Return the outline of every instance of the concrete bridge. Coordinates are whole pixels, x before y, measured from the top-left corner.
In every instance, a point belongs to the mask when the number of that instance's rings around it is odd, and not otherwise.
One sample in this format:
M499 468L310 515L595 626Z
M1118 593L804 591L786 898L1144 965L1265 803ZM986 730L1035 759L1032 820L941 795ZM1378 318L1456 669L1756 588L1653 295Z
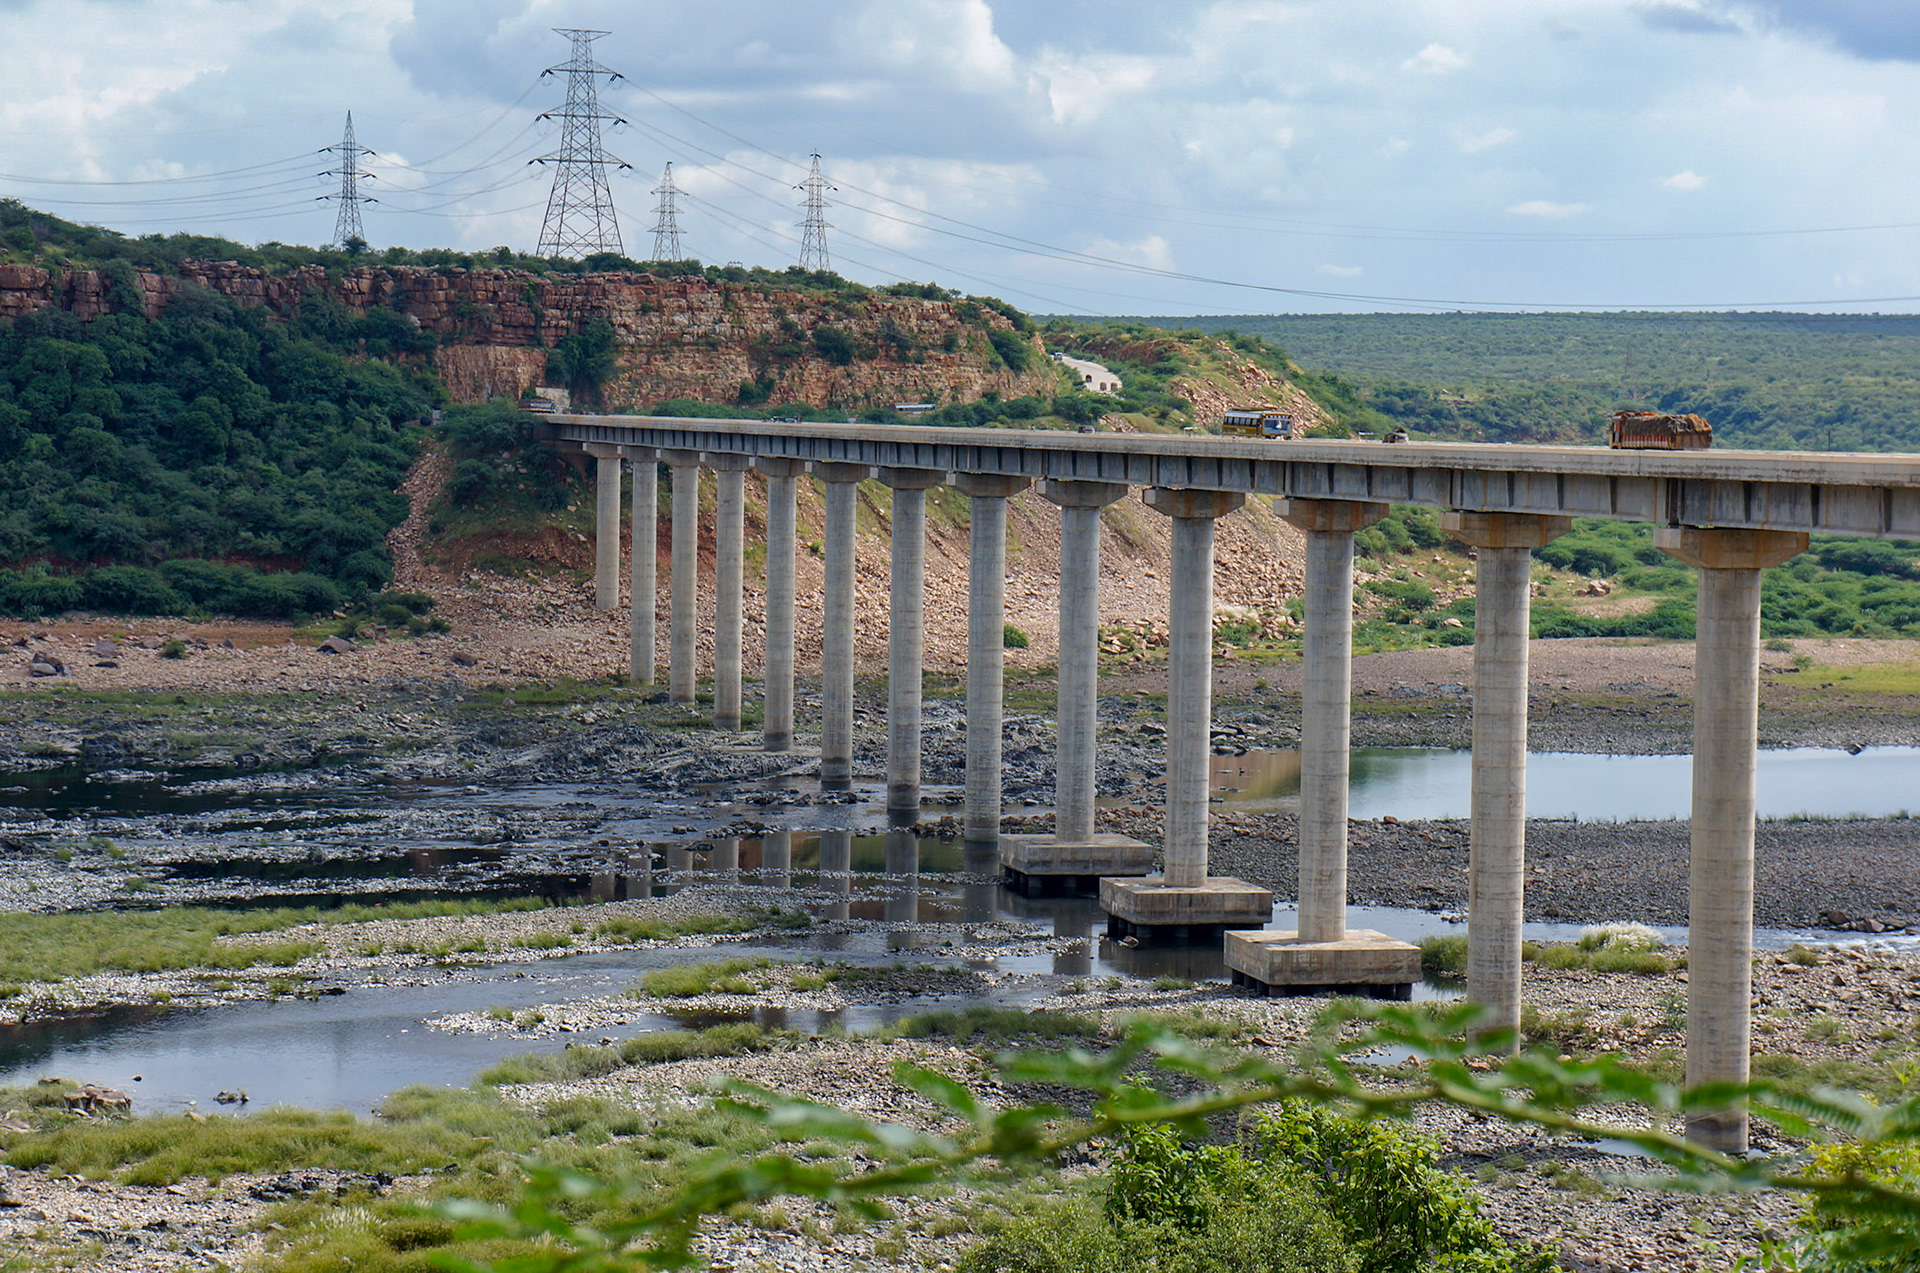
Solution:
M621 461L631 465L634 543L652 543L658 462L669 465L676 490L695 489L700 467L718 471L714 717L718 729L740 728L744 472L757 468L768 482L763 740L770 751L792 746L795 481L809 470L826 488L820 779L830 787L851 782L856 483L873 476L892 488L888 809L909 815L919 809L925 491L947 482L971 497L965 832L970 841L998 844L1003 869L1020 886L1095 881L1112 932L1222 934L1235 981L1290 992L1331 987L1402 996L1419 977L1418 949L1345 924L1354 534L1400 502L1440 508L1447 532L1477 548L1467 993L1490 1010L1492 1028L1517 1029L1521 1003L1530 554L1584 516L1653 522L1658 546L1699 570L1689 931L1688 1084L1746 1080L1749 1068L1760 572L1805 550L1810 532L1920 538L1920 456L1849 456L1762 452L1658 452L1513 445L1232 440L1204 437L564 415L551 418L551 437L598 460L597 603L607 611L619 605ZM1307 540L1297 932L1264 931L1273 901L1267 890L1207 870L1214 522L1253 496L1268 496ZM1159 874L1149 845L1093 830L1100 510L1134 489L1172 524L1167 806ZM1000 835L1006 499L1037 481L1062 516L1056 830L1046 837ZM673 500L668 684L673 702L694 702L697 501ZM1746 1114L1722 1109L1693 1115L1689 1134L1720 1149L1745 1149ZM655 680L655 607L631 607L631 677ZM631 559L631 596L656 596L654 554Z

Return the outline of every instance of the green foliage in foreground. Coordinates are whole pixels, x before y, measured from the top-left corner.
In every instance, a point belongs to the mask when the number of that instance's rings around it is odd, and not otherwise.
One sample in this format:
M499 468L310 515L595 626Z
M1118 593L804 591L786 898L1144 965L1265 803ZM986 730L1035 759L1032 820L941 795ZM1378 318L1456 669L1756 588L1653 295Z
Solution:
M1389 1125L1366 1123L1297 1102L1284 1102L1271 1112L1255 1115L1240 1141L1229 1144L1192 1144L1168 1123L1127 1125L1118 1135L1119 1151L1105 1180L1105 1207L1097 1212L1083 1200L1068 1200L1022 1218L969 1249L958 1262L961 1273L1126 1273L1132 1269L1228 1273L1422 1273L1427 1270L1470 1268L1487 1273L1543 1272L1556 1266L1552 1251L1515 1251L1478 1212L1478 1203L1462 1180L1437 1168L1438 1145Z
M1068 1149L1140 1126L1166 1123L1182 1138L1204 1138L1212 1117L1296 1099L1365 1120L1398 1117L1435 1102L1580 1138L1624 1140L1676 1172L1655 1181L1691 1189L1786 1189L1816 1200L1815 1214L1833 1236L1824 1249L1803 1251L1807 1269L1901 1269L1887 1260L1908 1256L1912 1226L1920 1219L1920 1190L1908 1178L1889 1179L1808 1163L1796 1154L1732 1157L1701 1148L1664 1129L1674 1118L1743 1104L1794 1138L1849 1138L1871 1154L1920 1140L1920 1097L1882 1108L1844 1093L1781 1094L1766 1083L1709 1085L1684 1091L1611 1059L1564 1060L1547 1050L1500 1056L1506 1037L1472 1038L1479 1011L1472 1006L1364 1009L1357 1005L1330 1015L1318 1040L1288 1062L1215 1050L1142 1025L1111 1049L1005 1054L997 1062L1002 1082L1079 1090L1092 1104L1083 1117L1051 1103L996 1108L945 1074L901 1062L895 1079L950 1112L959 1129L949 1134L875 1123L841 1110L735 1082L724 1108L749 1117L785 1142L835 1143L879 1160L849 1175L843 1165L785 1151L709 1159L665 1202L649 1202L620 1223L578 1221L579 1207L590 1199L601 1213L630 1192L615 1180L550 1165L532 1167L510 1206L479 1199L442 1208L469 1242L515 1240L530 1244L507 1265L517 1273L685 1267L698 1261L689 1248L701 1216L790 1194L827 1200L864 1214L879 1214L877 1199L966 1176L989 1179L1018 1164L1051 1163ZM1411 1074L1363 1075L1356 1063L1385 1048L1404 1048L1427 1062ZM1646 1128L1589 1118L1585 1110L1625 1102L1641 1105L1652 1117ZM1142 1064L1164 1071L1180 1090L1168 1096L1137 1085ZM1390 1198L1364 1180L1325 1185ZM1364 1028L1342 1031L1340 1023L1365 1017ZM1488 1267L1475 1256L1452 1267Z
M220 937L266 933L309 924L337 925L373 921L490 914L540 909L547 904L534 898L496 901L455 900L323 908L313 907L236 910L179 906L150 912L79 912L56 914L11 914L0 917L0 967L11 982L47 982L111 971L149 973L198 968L236 970L263 964L287 966L320 951L321 943L305 940L236 946L219 944Z
M958 1262L959 1273L1130 1273L1134 1270L1224 1273L1355 1273L1359 1267L1332 1214L1296 1171L1240 1146L1191 1146L1168 1125L1149 1125L1129 1129L1121 1135L1121 1151L1107 1179L1104 1209L1081 1197L1057 1202L1022 1218L968 1249Z

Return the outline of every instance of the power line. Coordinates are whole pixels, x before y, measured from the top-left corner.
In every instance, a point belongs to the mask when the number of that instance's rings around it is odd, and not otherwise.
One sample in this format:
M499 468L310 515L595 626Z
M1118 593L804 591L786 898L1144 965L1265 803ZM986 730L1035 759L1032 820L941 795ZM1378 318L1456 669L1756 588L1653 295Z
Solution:
M677 218L676 196L681 193L674 184L671 160L666 165L660 185L650 192L661 198L655 209L654 242L652 259L656 261L678 261L684 259L680 230Z
M378 202L375 198L358 193L360 179L373 179L375 175L365 171L360 164L362 156L372 156L374 152L356 143L350 110L346 118L345 132L341 143L323 149L323 153L331 152L340 155L340 167L319 174L323 176L340 176L341 188L339 195L320 196L320 200L333 200L339 203L333 245L344 249L356 242L364 246L366 242L360 209L362 203Z
M825 218L826 201L824 192L837 189L826 182L820 171L820 155L814 152L808 178L794 188L804 191L806 196L804 204L805 218L801 224L802 238L798 264L801 269L815 271L831 271L825 232L829 226Z
M610 163L624 169L632 166L606 154L601 145L600 121L625 122L617 116L601 113L597 101L597 76L608 75L610 85L623 77L593 61L591 43L609 33L590 29L553 29L573 42L572 57L567 63L546 69L543 75L567 71L568 91L565 105L557 116L562 122L561 147L556 154L535 158L531 163L558 163L537 250L541 256L582 256L603 252L622 253L623 247L606 169ZM546 112L539 119L556 117L554 112Z

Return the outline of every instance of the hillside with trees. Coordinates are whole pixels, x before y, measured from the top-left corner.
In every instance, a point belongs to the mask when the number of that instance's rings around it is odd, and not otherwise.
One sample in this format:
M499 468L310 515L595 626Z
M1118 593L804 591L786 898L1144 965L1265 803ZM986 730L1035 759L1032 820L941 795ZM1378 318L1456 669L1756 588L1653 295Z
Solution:
M1606 416L1627 405L1700 413L1714 424L1717 444L1764 449L1920 450L1920 316L1765 313L1451 314L1251 315L1129 319L1146 326L1259 336L1305 367L1331 406L1335 402L1362 427L1377 430L1403 425L1419 436L1489 441L1600 442Z
M0 200L0 614L33 618L67 611L288 618L380 604L393 569L385 539L408 513L398 487L430 438L433 410L543 383L568 388L587 406L677 414L899 420L889 404L933 385L944 424L1065 426L1098 413L1042 356L1032 322L1009 304L920 283L873 290L827 273L607 258L543 260L514 254L314 249L176 235L129 238ZM469 518L564 511L586 497L575 473L532 440L510 410L447 419L438 436L456 462L450 500ZM676 398L656 391L684 384L698 390Z

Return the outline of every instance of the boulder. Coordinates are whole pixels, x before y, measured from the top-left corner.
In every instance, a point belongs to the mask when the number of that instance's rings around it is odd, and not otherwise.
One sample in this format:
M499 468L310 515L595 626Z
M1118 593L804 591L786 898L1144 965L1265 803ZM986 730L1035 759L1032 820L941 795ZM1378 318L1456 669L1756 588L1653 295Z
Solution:
M317 652L337 655L351 652L354 648L351 642L337 635L326 638L316 646Z
M48 677L65 675L67 670L64 664L48 655L36 654L28 664L28 674L33 677Z

